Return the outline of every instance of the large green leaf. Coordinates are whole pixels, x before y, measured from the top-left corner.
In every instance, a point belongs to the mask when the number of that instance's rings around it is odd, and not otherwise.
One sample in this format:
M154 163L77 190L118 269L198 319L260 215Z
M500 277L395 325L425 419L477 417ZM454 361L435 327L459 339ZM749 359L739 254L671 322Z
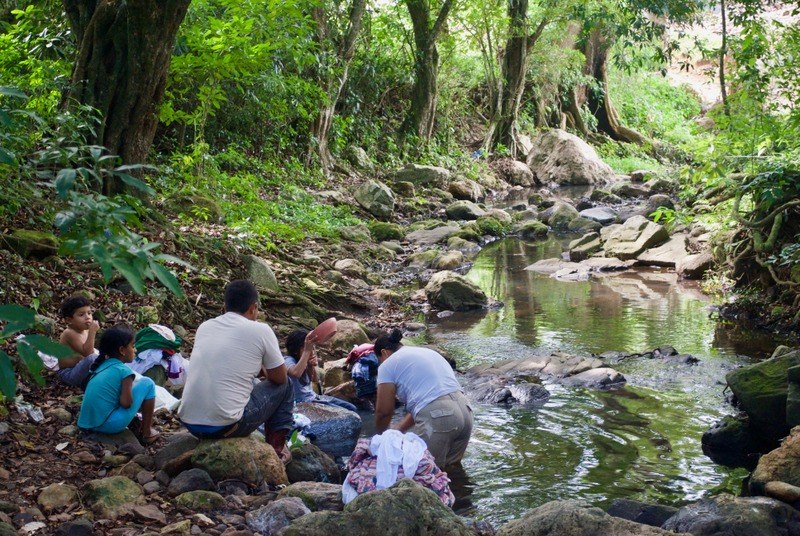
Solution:
M149 186L144 182L137 178L136 178L129 174L115 171L114 175L120 178L123 182L129 186L133 187L149 195L155 195L156 192Z
M115 269L122 274L137 294L144 294L145 288L144 280L141 274L135 269L123 260L111 258L111 262Z
M70 168L64 168L59 171L56 177L55 184L57 193L62 199L66 198L68 193L74 186L77 175L77 170Z
M44 368L44 365L35 348L30 345L23 342L17 343L17 349L20 357L30 373L35 382L41 385L44 383L44 379L41 374Z
M7 150L0 146L0 163L5 164L12 165L15 161L15 157L13 153Z
M15 304L9 304L5 305L0 305L0 321L7 322L5 327L0 335L4 337L31 327L35 325L35 311L31 309Z
M184 293L176 277L165 267L157 262L151 262L150 267L158 280L178 297L183 297Z
M27 95L23 92L17 88L13 87L5 86L0 86L0 95L15 98L26 99Z
M69 346L56 342L45 336L36 334L31 335L26 335L22 342L30 345L40 352L59 358L65 358L73 356L75 353Z
M12 364L11 358L4 351L0 350L0 392L8 399L13 399L16 395L16 376Z

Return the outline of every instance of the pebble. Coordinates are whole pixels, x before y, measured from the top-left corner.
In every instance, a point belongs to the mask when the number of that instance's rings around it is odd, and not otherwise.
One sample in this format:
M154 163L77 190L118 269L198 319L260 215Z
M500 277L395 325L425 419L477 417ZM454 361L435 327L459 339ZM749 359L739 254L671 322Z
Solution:
M154 475L156 480L162 485L166 486L170 483L171 479L169 475L164 471L163 470L159 470Z
M9 471L4 468L0 467L0 480L9 480L11 476Z
M154 473L151 471L144 470L137 472L136 479L139 484L144 486L144 485L154 481Z
M161 488L161 484L156 481L152 481L143 485L144 492L148 495L158 492Z
M210 518L203 514L199 513L192 516L192 519L196 525L203 527L211 527L215 525L215 524Z
M137 518L145 522L150 521L156 522L162 524L166 524L166 516L157 506L150 504L146 505L138 505L133 507L133 512L136 517Z
M87 451L83 450L75 453L71 456L73 460L78 462L85 463L96 463L98 459L94 455Z
M0 422L0 436L1 436L8 432L9 428L9 424L6 422Z
M78 434L78 427L74 425L67 425L58 430L58 434L62 436L73 437Z

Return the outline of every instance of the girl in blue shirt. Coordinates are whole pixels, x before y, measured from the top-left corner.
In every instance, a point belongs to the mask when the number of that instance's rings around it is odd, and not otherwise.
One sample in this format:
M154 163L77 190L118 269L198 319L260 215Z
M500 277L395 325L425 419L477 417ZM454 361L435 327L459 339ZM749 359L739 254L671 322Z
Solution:
M100 338L99 355L91 367L91 374L84 396L77 425L84 430L109 434L114 434L122 431L131 423L137 412L142 411L142 438L145 443L152 443L161 434L151 427L155 401L155 385L151 379L142 377L134 383L135 373L125 364L132 362L136 355L134 332L127 325L117 325L105 331Z

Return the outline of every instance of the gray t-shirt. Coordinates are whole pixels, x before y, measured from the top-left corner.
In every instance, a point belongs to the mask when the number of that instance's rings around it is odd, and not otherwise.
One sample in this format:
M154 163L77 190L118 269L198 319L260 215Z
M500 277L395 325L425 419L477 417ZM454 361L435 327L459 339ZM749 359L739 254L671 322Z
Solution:
M239 314L229 312L220 316L202 323L197 330L193 349L187 372L187 378L178 412L179 418L185 423L210 426L225 426L236 422L241 418L254 386L254 380L263 367L269 370L283 365L283 358L275 334L267 324L250 320Z
M440 397L461 390L460 385L452 369L445 359L437 352L426 348L403 346L379 366L377 380L378 384L391 383L395 385L398 399L405 404L408 411L416 418L417 413L430 403Z
M296 378L289 375L288 377L292 383L294 391L294 400L296 403L313 401L316 397L316 393L312 389L309 375L306 370L300 378ZM290 356L284 356L284 359L287 369L297 364L298 360Z

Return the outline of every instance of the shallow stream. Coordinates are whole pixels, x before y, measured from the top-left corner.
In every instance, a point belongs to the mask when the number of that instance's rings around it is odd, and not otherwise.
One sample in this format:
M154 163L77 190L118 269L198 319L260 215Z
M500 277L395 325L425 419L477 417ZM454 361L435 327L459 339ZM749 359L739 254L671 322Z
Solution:
M668 270L644 269L584 282L562 282L523 269L537 260L561 255L562 243L554 239L533 244L509 238L484 247L467 276L492 297L505 303L500 309L479 313L458 313L446 318L430 317L428 337L457 358L461 370L473 364L524 357L538 351L557 350L584 355L606 351L641 352L667 345L700 358L698 365L673 364L639 357L613 366L629 380L625 387L607 391L547 385L552 398L540 409L504 408L476 404L476 424L461 474L451 474L459 512L499 524L554 499L581 499L605 508L616 498L629 498L678 506L719 491L738 493L746 472L716 465L702 453L700 440L703 432L720 417L732 411L723 398L724 374L733 367L768 356L776 344L769 336L726 326L713 317L709 301L695 284L682 283Z

